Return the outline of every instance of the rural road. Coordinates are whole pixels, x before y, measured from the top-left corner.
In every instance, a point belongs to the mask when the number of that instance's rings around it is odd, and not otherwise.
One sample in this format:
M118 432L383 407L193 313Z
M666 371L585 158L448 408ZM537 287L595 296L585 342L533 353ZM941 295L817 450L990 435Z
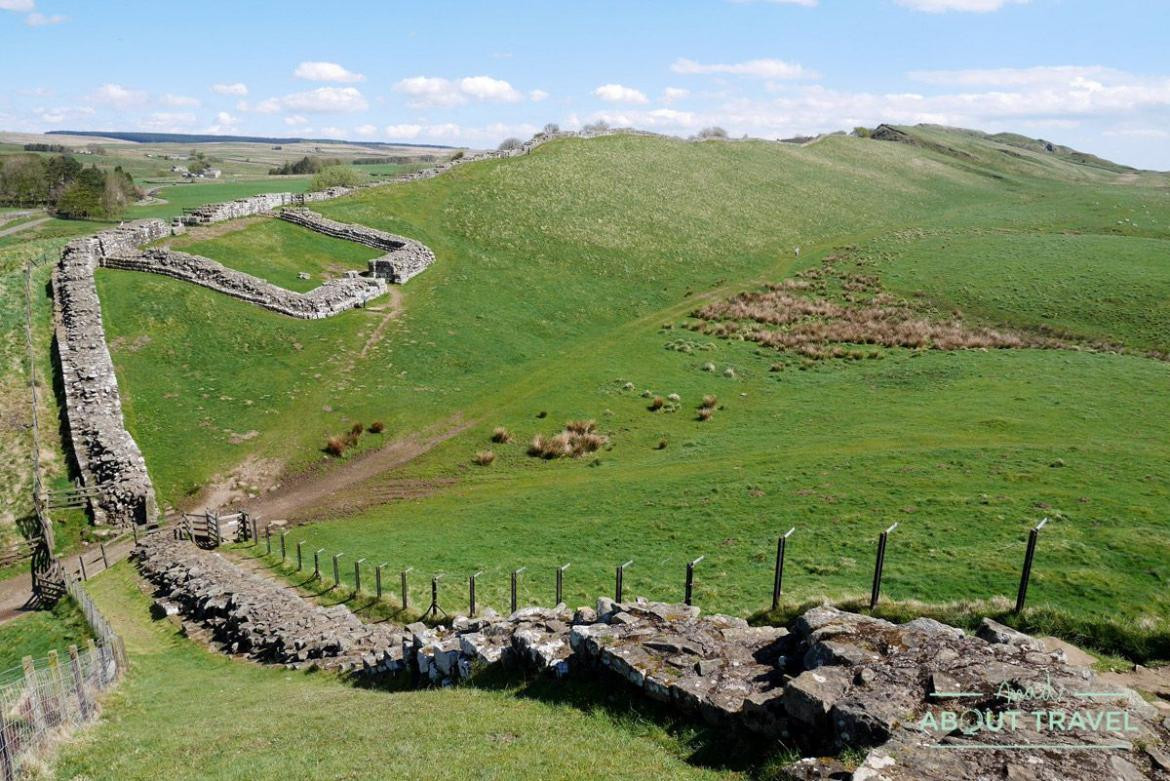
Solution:
M46 216L37 219L22 223L6 229L0 229L0 238L2 238L37 226L50 220L50 217Z

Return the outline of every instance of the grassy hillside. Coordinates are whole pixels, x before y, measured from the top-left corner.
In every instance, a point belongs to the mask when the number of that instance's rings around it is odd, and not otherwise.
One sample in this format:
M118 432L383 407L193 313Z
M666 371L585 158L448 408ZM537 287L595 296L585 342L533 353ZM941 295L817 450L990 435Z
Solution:
M505 681L482 689L468 686L440 690L400 692L356 689L330 676L265 668L207 652L185 637L169 621L150 622L148 598L140 592L134 572L122 563L89 583L88 590L125 640L132 666L128 678L104 702L101 722L77 736L56 758L56 778L180 779L395 778L432 778L439 767L443 777L481 779L615 777L642 779L739 778L738 774L704 769L686 762L688 753L704 749L702 735L674 728L634 709L623 697L583 697L584 692L561 688L557 697L540 686Z
M623 137L555 142L524 158L465 166L436 179L370 191L319 206L329 216L415 236L435 249L439 262L402 289L404 313L372 340L384 314L360 310L324 323L298 323L164 279L113 271L98 275L111 337L136 348L114 353L131 423L164 499L175 503L246 458L275 460L291 471L334 465L320 450L326 437L380 418L388 433L364 438L360 450L456 418L473 426L396 473L350 490L297 535L311 544L461 578L487 569L481 589L490 601L503 605L508 569L528 565L527 599L550 600L552 567L571 560L571 601L585 601L610 588L613 566L632 557L629 592L678 599L684 561L702 554L697 599L704 607L749 614L768 602L773 536L795 524L789 590L793 598L857 596L868 588L873 543L880 528L901 520L889 556L886 593L897 599L958 600L1013 594L1027 528L1045 515L1054 518L1043 538L1031 599L1081 619L1112 617L1144 632L1166 632L1170 550L1166 546L1170 448L1155 423L1170 416L1167 364L1144 357L1073 350L927 351L880 348L872 360L800 363L761 346L684 330L698 305L785 278L849 244L871 258L883 284L929 314L960 308L973 323L1054 331L1142 351L1164 348L1170 206L1163 178L1115 173L1024 149L1007 156L993 140L928 127L914 145L833 136L806 148L757 142L691 144L663 139ZM578 418L595 419L610 445L589 458L548 461L524 455L528 440ZM680 395L677 412L651 412L643 392ZM705 423L694 414L704 394L717 394L720 409ZM515 443L495 446L488 439L498 424L513 431ZM489 468L472 465L472 454L490 448L497 458Z

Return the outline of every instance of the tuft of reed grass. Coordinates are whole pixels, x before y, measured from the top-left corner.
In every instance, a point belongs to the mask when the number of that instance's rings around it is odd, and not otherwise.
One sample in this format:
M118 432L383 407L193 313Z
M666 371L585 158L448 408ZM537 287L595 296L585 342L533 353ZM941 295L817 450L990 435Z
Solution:
M338 457L342 456L349 447L347 439L340 437L334 436L328 438L326 442L325 449L329 454Z
M481 466L487 466L493 463L496 457L495 453L489 450L485 450L483 451L479 451L474 455L473 460L474 463Z
M513 438L511 434L506 427L501 426L497 426L493 431L491 438L492 442L503 444L510 443Z
M659 411L665 406L665 399L660 396L654 396L647 408L651 411Z
M374 421L370 426L368 430L370 433L379 434L383 432L385 428L384 422L380 421Z

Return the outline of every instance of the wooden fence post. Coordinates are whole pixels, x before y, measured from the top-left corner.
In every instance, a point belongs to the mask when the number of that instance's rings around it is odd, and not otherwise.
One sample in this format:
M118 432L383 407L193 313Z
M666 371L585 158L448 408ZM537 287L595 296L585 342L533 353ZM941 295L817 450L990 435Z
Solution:
M881 583L888 537L897 527L898 523L896 522L880 533L875 560L875 567L872 587L871 591L870 610L875 609L880 598Z
M78 560L79 560L81 578L83 581L87 580L87 576L85 566L83 555L79 554Z
M693 584L694 576L694 567L703 560L706 556L701 556L696 559L687 563L686 568L686 573L684 593L684 604L688 606L692 605Z
M337 553L333 555L332 560L334 587L340 587L341 583L340 582L339 558L345 554L341 553Z
M33 660L31 656L23 656L22 664L34 726L38 732L45 728L45 716L40 688L37 683L37 678Z
M109 565L106 551L104 543L99 543L99 547L103 564L103 570L109 568Z
M280 534L280 543L281 559L281 563L284 564L286 560L286 540L287 532L283 530Z
M52 699L55 714L54 725L64 720L64 695L65 689L57 649L53 649L48 652L49 675L52 689Z
M401 590L402 610L404 611L408 610L409 606L408 587L407 575L413 568L409 567L401 571L400 575L401 585Z
M70 665L81 717L82 721L89 720L91 713L91 708L88 696L86 692L83 678L78 650L76 645L70 645L68 649L70 657Z
M355 580L354 593L356 594L361 592L361 574L360 570L361 564L366 560L363 558L361 559L355 560L354 569Z
M375 578L376 598L381 600L383 591L382 584L382 572L385 562L375 567Z
M783 576L787 539L795 530L794 526L787 532L778 538L773 587L772 606L773 611L778 608L782 594L783 580Z
M615 602L621 604L624 588L624 570L634 562L630 560L617 566L615 574Z
M272 551L271 530L269 526L266 526L265 540L266 542L266 555L271 557ZM254 537L254 544L256 544ZM252 528L255 530L255 527ZM255 523L253 520L253 524Z
M511 572L511 597L510 602L511 612L515 613L518 607L518 579L520 574L527 569L525 566Z
M557 569L556 575L555 594L555 605L560 605L563 601L563 581L564 573L569 567L571 563L566 563Z
M1025 604L1035 552L1037 545L1039 532L1048 521L1047 516L1036 526L1030 530L1026 553L1014 611L1015 615L1021 613Z

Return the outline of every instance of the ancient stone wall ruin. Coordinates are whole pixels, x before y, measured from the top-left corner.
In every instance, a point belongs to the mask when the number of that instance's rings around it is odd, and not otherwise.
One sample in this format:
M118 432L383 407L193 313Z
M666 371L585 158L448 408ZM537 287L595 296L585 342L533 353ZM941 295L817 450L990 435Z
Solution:
M86 486L102 486L102 494L91 504L95 522L121 525L146 522L156 517L159 511L141 450L125 427L113 363L107 346L94 273L105 257L134 252L138 246L166 235L171 231L162 220L144 220L67 243L53 277L57 345L70 434L78 467Z
M227 268L207 258L161 249L141 251L142 246L192 225L218 222L331 199L352 193L353 188L337 187L311 193L268 193L205 206L186 212L169 226L160 219L141 220L70 242L63 250L54 278L57 335L70 437L85 486L101 488L100 496L90 503L95 522L122 525L155 520L159 514L155 495L140 448L125 427L113 364L106 343L94 275L98 266L158 273L198 284L293 317L313 319L330 316L360 305L385 292L386 282L401 284L433 263L435 255L419 241L326 219L307 210L289 209L289 220L326 234L387 250L387 255L372 261L368 278L351 275L324 284L308 294L299 294ZM552 139L580 135L573 132L538 136L514 150L484 152L443 163L374 186L437 176L455 165L525 154Z
M205 626L222 651L288 667L333 669L364 677L403 675L422 685L444 685L464 680L493 665L511 665L557 677L569 674L600 675L623 682L648 697L719 728L775 739L807 756L788 768L791 778L914 781L970 778L1095 779L1167 779L1158 744L1170 737L1170 725L1133 691L1100 682L1090 669L1069 664L1062 651L1046 652L1038 641L987 619L975 636L927 618L899 624L823 606L808 611L785 627L751 627L742 619L720 615L702 616L697 608L643 601L619 604L603 598L595 608L523 608L506 617L487 610L477 617L454 617L449 626L365 624L342 604L325 609L302 599L287 587L182 540L158 532L142 541L136 553L141 572L156 588L158 610ZM1034 727L967 734L958 729L923 729L923 717L956 706L943 696L955 692L978 693L979 700L963 700L959 710L1093 710L1126 713L1126 728L1042 730ZM849 749L865 758L853 775L838 761L823 759ZM1022 753L1011 748L1020 743L1070 748ZM1080 692L1105 693L1088 701ZM1085 745L1110 751L1074 750Z
M306 208L285 208L279 214L281 219L331 237L361 244L387 253L369 262L369 272L373 277L401 285L423 271L435 261L434 253L420 242L394 234L364 226L331 220Z
M303 319L323 319L360 306L386 292L386 281L377 277L347 276L327 281L307 293L294 292L248 274L228 268L210 258L162 248L153 248L137 254L104 257L101 262L102 267L159 274L202 286L288 316Z

